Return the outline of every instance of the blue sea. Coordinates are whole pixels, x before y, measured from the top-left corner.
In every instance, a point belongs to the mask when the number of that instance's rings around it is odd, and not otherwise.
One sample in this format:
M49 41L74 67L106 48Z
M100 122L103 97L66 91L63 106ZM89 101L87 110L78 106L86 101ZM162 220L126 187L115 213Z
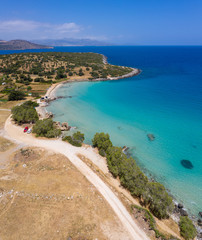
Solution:
M57 95L68 97L52 102L47 110L54 113L54 120L61 121L66 121L72 126L76 126L78 130L85 134L85 142L90 143L94 133L103 131L109 133L112 141L114 145L123 146L125 145L129 147L130 152L144 172L150 177L164 184L177 201L182 202L187 209L191 214L196 216L202 209L202 47L154 46L115 46L111 47L70 47L56 48L51 51L92 52L102 53L108 57L108 63L133 67L143 70L140 75L129 78L116 81L98 82L87 82L66 84L57 90ZM190 160L194 167L192 169L188 169L182 166L181 160ZM147 137L147 133L152 133L155 137L155 141L149 141Z

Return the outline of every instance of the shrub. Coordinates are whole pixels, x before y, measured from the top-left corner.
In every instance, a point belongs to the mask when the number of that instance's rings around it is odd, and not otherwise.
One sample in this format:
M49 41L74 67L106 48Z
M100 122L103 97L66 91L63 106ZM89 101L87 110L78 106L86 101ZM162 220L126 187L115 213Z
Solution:
M182 216L181 215L179 224L180 228L180 233L181 235L185 240L194 239L197 233L196 229L191 220L192 219L190 219L186 216Z
M13 90L12 90L9 95L8 98L9 101L22 100L25 98L25 93L21 91Z
M143 198L144 204L149 206L149 208L154 215L160 219L168 217L168 212L172 211L173 210L173 206L172 199L168 194L165 188L162 184L155 182L148 182L147 187L146 185L146 190L143 194Z
M156 226L156 222L150 211L149 211L146 209L138 206L134 204L132 205L131 206L132 211L135 208L139 211L143 213L144 215L144 217L148 222L150 229L152 229L155 233L156 238L160 238L160 236L162 240L165 240L170 239L170 237L168 238L166 238L166 236L164 234L160 233ZM171 236L171 238L172 240L173 238L173 240L177 238L175 238Z
M80 133L82 132L77 131L77 132L72 135L74 136L67 136L63 137L62 141L63 139L63 141L67 141L74 146L81 147L83 142L85 138L84 139L84 134Z
M53 130L49 130L45 136L48 138L55 138L61 135L61 130L59 129L51 129Z
M108 148L111 147L112 147L112 142L110 140L109 134L106 134L102 132L103 133L96 133L93 139L92 140L93 146L98 148L102 153L104 155L105 155Z
M43 120L38 120L34 126L33 128L33 132L36 133L37 136L40 136L50 138L58 137L61 133L61 130L55 129L54 130L53 124L53 120L51 119L45 119Z

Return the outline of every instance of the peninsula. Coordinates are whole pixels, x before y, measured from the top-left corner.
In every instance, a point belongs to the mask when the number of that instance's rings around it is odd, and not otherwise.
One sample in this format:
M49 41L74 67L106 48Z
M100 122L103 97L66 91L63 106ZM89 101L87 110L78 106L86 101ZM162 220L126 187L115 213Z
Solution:
M9 95L13 90L17 90L35 97L39 97L45 94L48 88L53 84L70 81L96 81L115 80L130 77L139 74L140 70L128 67L108 64L106 57L101 54L93 53L79 53L57 52L43 52L39 53L25 53L0 55L0 99L7 99Z
M34 49L49 49L54 47L50 47L46 45L43 45L34 43L24 40L12 40L8 41L0 40L0 50L17 50Z

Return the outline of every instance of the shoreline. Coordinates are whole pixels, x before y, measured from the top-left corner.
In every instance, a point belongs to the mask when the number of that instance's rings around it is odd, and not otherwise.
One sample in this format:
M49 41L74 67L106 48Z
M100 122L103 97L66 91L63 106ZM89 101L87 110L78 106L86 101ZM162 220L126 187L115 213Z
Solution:
M47 92L47 97L52 99L51 101L57 100L56 91L65 84L68 83L75 82L79 82L90 81L88 80L83 79L81 80L68 80L57 84L51 87ZM200 228L197 223L198 216L192 214L186 207L183 207L183 209L186 213L187 211L190 218L193 222L195 226L198 231L199 232L200 232ZM177 212L170 214L170 218L174 220L174 221L178 223L181 215L180 213L175 213ZM170 193L169 194L171 197L172 195L173 201L176 207L179 206L177 205L182 203L180 202L178 202L176 198ZM104 80L100 80L101 81L109 81L113 79L106 79ZM96 79L95 78L94 82L98 81L100 81ZM86 145L90 147L92 146L90 145ZM169 193L169 189L167 189L168 191Z
M122 79L128 78L139 75L142 71L141 70L136 68L132 68L133 70L133 71L129 73L118 77L104 78L99 78L90 80L88 79L79 79L65 80L61 82L52 84L49 88L44 96L47 96L50 101L55 100L56 96L55 94L56 90L62 86L63 84L77 82L91 82L108 81L114 81Z
M55 94L56 90L62 86L62 85L66 83L77 82L89 82L106 81L119 80L121 79L128 78L139 75L142 71L140 69L136 68L130 68L133 69L130 73L122 75L122 76L106 78L99 78L90 80L88 79L79 79L65 80L61 82L52 84L47 91L45 95L46 96L50 99L55 100L54 98L56 98ZM105 55L101 54L103 58L103 64L108 64L107 57ZM123 65L122 67L124 67Z

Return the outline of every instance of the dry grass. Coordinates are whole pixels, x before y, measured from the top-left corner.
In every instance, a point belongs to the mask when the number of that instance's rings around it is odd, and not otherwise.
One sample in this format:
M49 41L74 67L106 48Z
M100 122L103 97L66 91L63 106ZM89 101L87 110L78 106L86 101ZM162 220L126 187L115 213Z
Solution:
M0 137L0 152L4 152L8 150L15 145L10 141L2 137Z
M4 124L6 120L9 116L11 113L8 111L1 111L0 109L0 129L3 128Z
M14 153L8 166L0 172L0 191L3 195L0 199L0 239L16 239L44 239L66 239L70 236L74 239L126 239L122 227L111 209L100 194L97 191L75 167L71 164L67 158L59 154L49 153L42 149L34 148L26 148Z

